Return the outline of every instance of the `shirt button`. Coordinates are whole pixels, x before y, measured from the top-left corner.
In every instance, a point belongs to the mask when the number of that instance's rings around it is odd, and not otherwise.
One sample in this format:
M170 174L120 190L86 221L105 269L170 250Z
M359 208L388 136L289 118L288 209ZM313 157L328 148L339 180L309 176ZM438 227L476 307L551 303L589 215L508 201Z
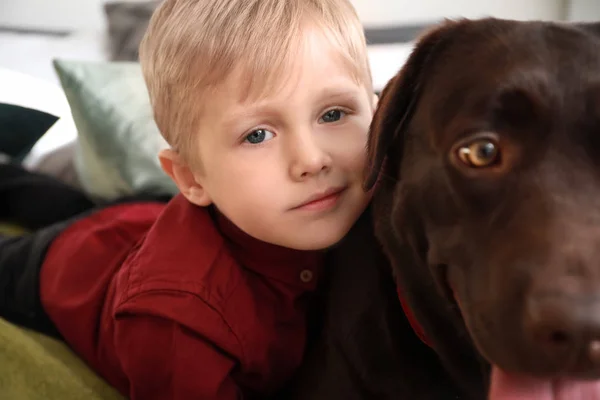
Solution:
M300 274L300 280L304 283L308 283L312 281L313 277L313 272L309 270L302 270Z

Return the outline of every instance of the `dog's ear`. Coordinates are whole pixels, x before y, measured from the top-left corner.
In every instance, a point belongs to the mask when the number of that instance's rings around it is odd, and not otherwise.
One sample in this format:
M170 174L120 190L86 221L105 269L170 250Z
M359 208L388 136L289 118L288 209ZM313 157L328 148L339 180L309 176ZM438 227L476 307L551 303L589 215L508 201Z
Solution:
M447 20L426 33L420 38L408 59L398 74L389 81L383 90L370 129L369 139L367 147L367 168L364 186L367 191L375 185L385 161L388 150L397 138L402 135L411 119L416 105L419 99L422 86L427 76L427 67L435 62L436 57L450 40L458 29L466 20L456 21Z

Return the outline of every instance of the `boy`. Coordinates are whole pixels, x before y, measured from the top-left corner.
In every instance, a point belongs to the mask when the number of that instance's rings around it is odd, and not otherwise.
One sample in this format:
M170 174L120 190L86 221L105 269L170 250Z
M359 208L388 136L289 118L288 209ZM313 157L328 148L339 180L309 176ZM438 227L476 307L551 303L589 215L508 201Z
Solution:
M171 147L158 155L163 168L182 192L167 204L143 202L114 205L50 228L28 237L0 245L0 284L8 279L13 297L0 304L0 315L39 329L54 329L92 368L131 399L235 399L243 395L264 397L281 387L301 363L305 344L305 311L321 271L321 252L341 240L365 208L370 197L361 189L367 133L375 106L362 27L348 0L166 0L154 14L139 53L157 124ZM21 293L39 292L39 296L18 300Z

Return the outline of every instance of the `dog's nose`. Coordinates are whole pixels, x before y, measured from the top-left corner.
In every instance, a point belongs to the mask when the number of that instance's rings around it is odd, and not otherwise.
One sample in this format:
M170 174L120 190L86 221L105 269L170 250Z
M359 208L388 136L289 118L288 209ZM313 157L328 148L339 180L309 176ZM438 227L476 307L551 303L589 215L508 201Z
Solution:
M594 300L580 299L558 294L542 294L529 297L525 320L525 328L537 353L544 359L555 366L569 367L573 364L581 364L600 366L600 303Z

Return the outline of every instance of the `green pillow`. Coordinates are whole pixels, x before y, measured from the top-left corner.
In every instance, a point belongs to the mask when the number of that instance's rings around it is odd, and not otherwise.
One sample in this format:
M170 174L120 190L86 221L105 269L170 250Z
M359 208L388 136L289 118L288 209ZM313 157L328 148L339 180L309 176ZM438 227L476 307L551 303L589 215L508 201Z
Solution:
M78 134L78 140L74 163L79 180L88 194L104 200L111 200L119 197L143 193L157 195L173 195L177 193L177 187L162 170L157 157L159 150L168 146L160 134L153 117L148 94L139 64L132 62L104 62L106 63L55 60L54 65L69 103Z
M76 355L63 343L38 333L13 325L0 318L0 386L0 399L37 400L43 399L78 400L125 400L119 393L95 373Z

